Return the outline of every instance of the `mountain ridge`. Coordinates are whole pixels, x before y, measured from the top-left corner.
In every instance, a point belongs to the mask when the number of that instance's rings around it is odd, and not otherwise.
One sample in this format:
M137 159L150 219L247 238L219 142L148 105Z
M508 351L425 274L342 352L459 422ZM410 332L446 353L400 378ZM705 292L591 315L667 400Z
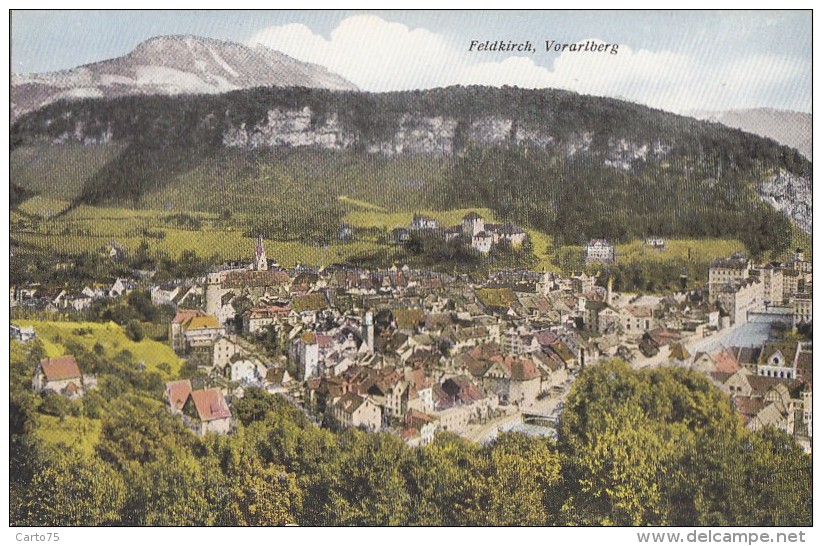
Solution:
M342 215L337 196L343 194L391 208L395 196L444 208L487 207L499 218L536 228L576 244L588 237L607 237L618 241L646 235L751 238L750 248L760 249L787 244L791 219L806 233L813 229L808 195L812 184L812 164L796 151L756 135L623 101L556 90L457 86L423 91L376 93L300 88L258 88L215 95L119 97L53 104L22 117L12 127L12 174L20 173L17 150L39 146L117 146L119 150L99 169L74 183L82 188L79 204L125 203L139 207L165 206L179 195L194 193L183 210L222 211L226 203L196 197L227 191L266 221L287 209L306 212L284 218L278 225L286 231L308 218L322 222L325 232L334 231ZM399 175L399 165L417 165Z
M812 114L790 110L763 107L761 108L737 109L718 111L694 111L687 114L697 119L715 122L737 129L764 137L772 139L779 143L796 149L807 159L812 160Z

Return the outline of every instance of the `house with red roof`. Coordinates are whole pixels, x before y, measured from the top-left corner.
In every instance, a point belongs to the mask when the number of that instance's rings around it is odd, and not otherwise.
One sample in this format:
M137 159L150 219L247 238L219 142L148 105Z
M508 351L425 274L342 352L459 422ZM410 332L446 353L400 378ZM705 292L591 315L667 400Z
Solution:
M227 403L221 391L215 388L191 391L182 407L183 422L193 431L203 437L206 433L220 434L227 434L231 429L231 413Z
M68 355L54 359L42 359L35 369L32 385L34 390L39 393L50 391L74 399L82 396L85 392L85 381L74 356Z
M172 414L180 414L193 389L190 380L171 381L166 383L164 398L169 405Z

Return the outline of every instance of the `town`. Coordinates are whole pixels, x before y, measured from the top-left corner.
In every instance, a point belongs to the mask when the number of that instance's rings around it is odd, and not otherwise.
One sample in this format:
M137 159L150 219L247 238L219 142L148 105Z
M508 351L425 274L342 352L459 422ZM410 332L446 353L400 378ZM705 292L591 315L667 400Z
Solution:
M197 370L190 377L166 382L165 399L168 409L198 435L231 433L235 426L231 405L253 387L285 398L317 424L335 429L351 427L397 434L410 446L429 444L440 430L484 444L502 432L515 431L555 438L567 394L581 369L617 357L637 369L659 366L685 367L702 373L729 396L740 417L752 431L771 426L785 431L810 453L812 434L812 341L802 334L812 322L812 265L798 248L789 262L756 264L740 253L711 263L705 289L660 295L616 293L611 280L582 273L566 277L550 272L496 270L486 276L454 275L395 266L381 271L344 267L282 269L266 255L265 241L259 236L248 265L224 264L202 278L157 283L118 279L105 286L87 286L79 293L40 294L36 286L11 287L12 307L81 313L98 300L124 298L137 289L149 293L152 305L174 308L166 336L169 346ZM417 215L409 227L395 229L393 235L402 240L412 231L427 230L462 240L483 254L502 241L521 246L526 234L516 226L487 224L477 213L465 215L461 225L443 229L432 219ZM72 400L96 387L96 377L82 371L72 353L41 361L31 382L35 392L51 391ZM613 263L619 260L613 244L596 238L581 249L585 263ZM36 328L12 323L10 336L24 343L38 338ZM653 249L665 248L665 239L652 237L645 242Z

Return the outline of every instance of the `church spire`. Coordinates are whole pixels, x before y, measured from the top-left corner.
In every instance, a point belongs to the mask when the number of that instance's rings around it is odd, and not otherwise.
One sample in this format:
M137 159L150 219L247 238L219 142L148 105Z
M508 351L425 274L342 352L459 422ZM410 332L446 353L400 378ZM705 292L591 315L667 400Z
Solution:
M255 250L255 256L253 266L253 270L263 271L268 269L268 264L265 252L263 245L263 239L261 234L259 234L257 240Z

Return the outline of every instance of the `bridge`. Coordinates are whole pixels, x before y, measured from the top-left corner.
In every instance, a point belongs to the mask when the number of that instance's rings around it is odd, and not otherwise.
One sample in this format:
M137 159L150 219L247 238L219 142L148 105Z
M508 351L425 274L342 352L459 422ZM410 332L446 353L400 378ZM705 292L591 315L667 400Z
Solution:
M550 428L556 428L558 424L558 418L550 414L535 412L522 412L522 423Z

